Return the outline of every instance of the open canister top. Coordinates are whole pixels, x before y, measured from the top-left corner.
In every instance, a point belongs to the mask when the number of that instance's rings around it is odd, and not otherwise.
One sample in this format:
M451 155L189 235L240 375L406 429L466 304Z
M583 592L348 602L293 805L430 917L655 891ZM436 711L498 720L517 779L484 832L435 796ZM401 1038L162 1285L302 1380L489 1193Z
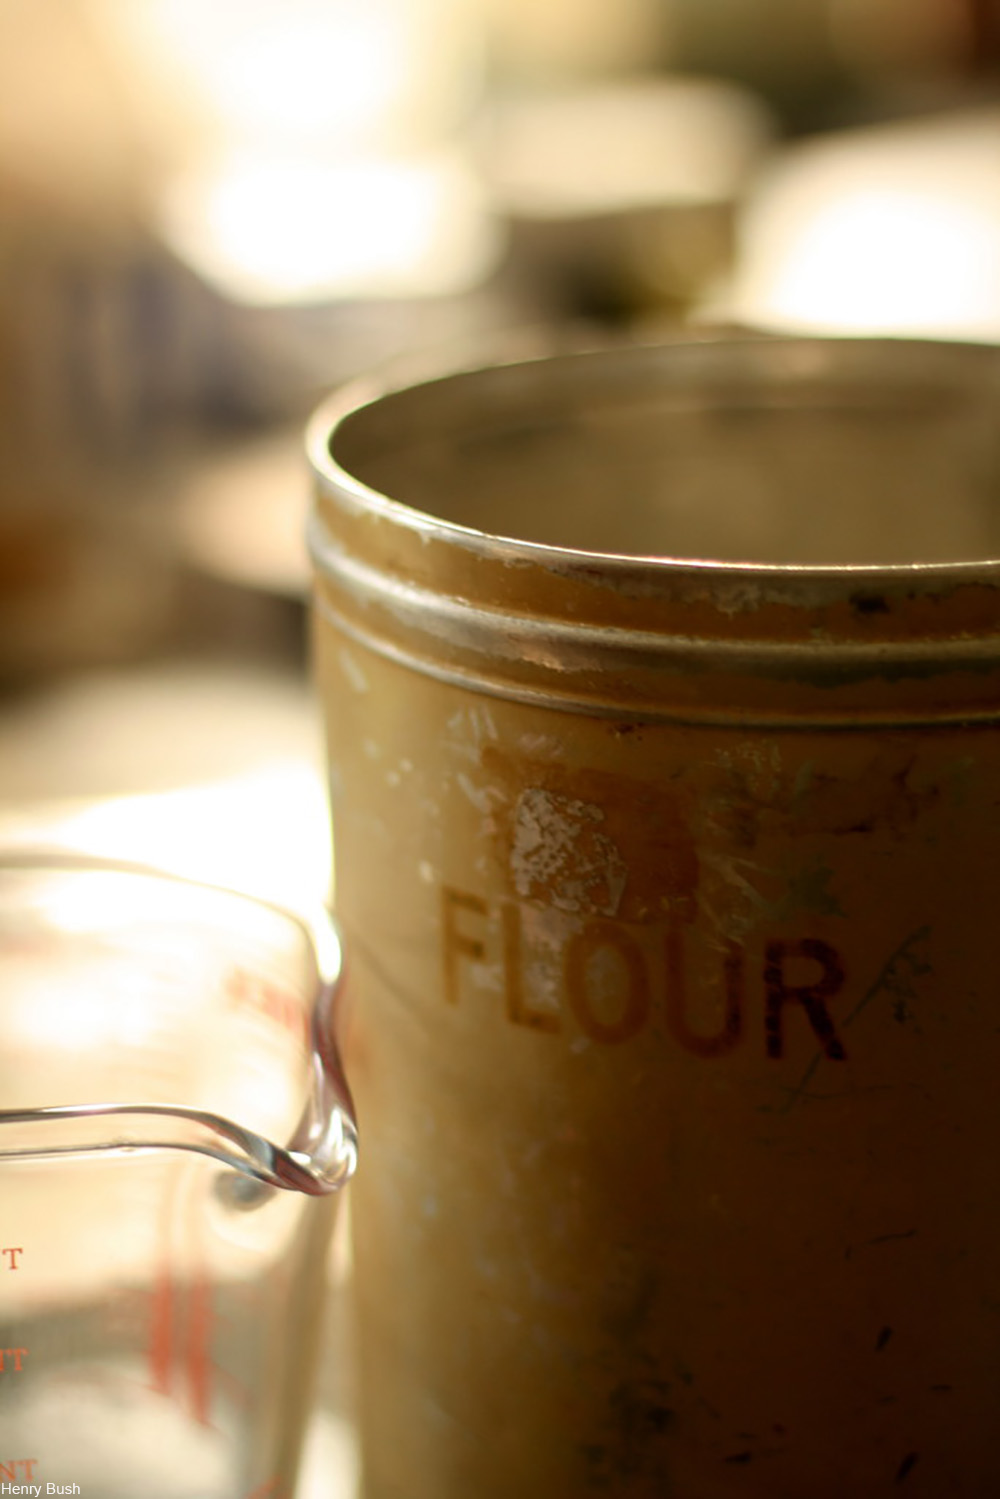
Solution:
M993 718L1000 700L1000 357L987 347L882 340L776 339L746 336L596 350L458 372L404 388L350 387L319 410L309 440L319 495L311 527L319 612L362 643L420 671L492 694L600 715L788 724L905 723Z

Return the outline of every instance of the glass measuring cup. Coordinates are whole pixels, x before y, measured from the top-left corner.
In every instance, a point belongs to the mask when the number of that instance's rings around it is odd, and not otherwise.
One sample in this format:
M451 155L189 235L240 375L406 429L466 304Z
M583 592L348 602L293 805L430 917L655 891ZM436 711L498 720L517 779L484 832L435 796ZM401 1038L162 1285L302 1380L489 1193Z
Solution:
M355 1131L331 1030L341 960L335 932L254 899L143 869L60 856L24 854L0 859L0 1481L28 1493L64 1492L109 1499L292 1499L320 1326L326 1253L338 1188L350 1177L356 1158Z

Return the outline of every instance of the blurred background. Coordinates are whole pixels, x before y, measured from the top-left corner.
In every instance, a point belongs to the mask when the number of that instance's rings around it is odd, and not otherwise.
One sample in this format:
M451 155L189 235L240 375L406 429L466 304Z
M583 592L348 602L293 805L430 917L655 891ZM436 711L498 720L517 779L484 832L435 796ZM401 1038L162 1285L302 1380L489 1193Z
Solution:
M92 838L223 874L230 867L285 894L325 886L328 858L318 740L308 681L302 423L323 392L358 373L434 350L475 358L528 329L575 337L660 337L696 322L992 340L1000 338L1000 3L996 0L559 0L0 0L0 801L10 830L45 806Z
M318 718L309 683L303 423L323 392L361 372L430 353L476 358L523 336L654 339L701 323L1000 341L1000 0L341 0L0 0L0 832L7 843L51 838L227 881L298 905L326 895L330 861ZM326 1466L352 1458L336 1423L325 1427Z

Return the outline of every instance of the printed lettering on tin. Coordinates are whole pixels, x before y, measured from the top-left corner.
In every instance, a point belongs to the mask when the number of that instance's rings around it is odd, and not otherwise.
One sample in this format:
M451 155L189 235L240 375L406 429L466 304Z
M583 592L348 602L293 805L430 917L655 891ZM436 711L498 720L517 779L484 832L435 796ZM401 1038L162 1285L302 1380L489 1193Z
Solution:
M625 1044L659 1021L670 1040L687 1053L706 1060L722 1058L744 1044L758 1045L768 1059L778 1061L804 1041L835 1063L848 1058L836 1009L848 983L844 958L830 942L819 937L771 938L755 956L737 940L726 941L714 959L714 975L698 987L714 990L708 1019L703 994L696 1014L686 949L690 941L690 926L679 920L656 925L629 924L597 916L575 921L548 912L544 968L530 958L527 929L540 913L529 902L495 901L446 885L442 890L441 911L443 995L449 1007L469 1002L471 966L492 964L499 968L499 1003L509 1023L552 1036L573 1034L605 1047Z

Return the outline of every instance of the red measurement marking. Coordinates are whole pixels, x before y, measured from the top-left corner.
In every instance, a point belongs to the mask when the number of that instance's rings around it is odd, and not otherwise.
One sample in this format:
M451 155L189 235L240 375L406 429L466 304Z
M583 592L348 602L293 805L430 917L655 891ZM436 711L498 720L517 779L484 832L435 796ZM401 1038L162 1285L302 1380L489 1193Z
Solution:
M162 1394L169 1394L173 1346L174 1283L168 1271L163 1271L151 1295L149 1354L150 1378L153 1389Z
M213 1317L211 1299L211 1288L206 1278L201 1274L190 1287L188 1297L188 1331L186 1364L192 1413L200 1424L209 1425L211 1363L209 1352Z
M199 1242L199 1206L176 1187L163 1198L161 1230L161 1268L149 1296L149 1332L147 1348L149 1379L153 1390L178 1402L200 1425L210 1425L213 1377L216 1371L211 1358L211 1341L214 1324L211 1281L203 1268ZM191 1271L181 1279L174 1271L173 1246L182 1242Z
M28 1356L28 1348L18 1347L16 1348L0 1348L0 1373L9 1372L13 1364L13 1372L22 1372L23 1368L22 1360Z
M20 1268L17 1262L17 1257L23 1255L24 1251L22 1247L4 1247L0 1249L0 1256L8 1256L9 1258L6 1268L9 1270L16 1270Z
M285 1482L278 1477L274 1477L263 1482L255 1487L246 1495L246 1499L290 1499L290 1491Z
M309 1021L304 1007L298 996L261 976L237 967L230 970L225 979L225 991L231 1003L237 1008L251 1010L266 1016L306 1046L309 1042Z
M19 1458L0 1461L0 1480L13 1482L20 1481L29 1481L33 1479L35 1469L39 1462L38 1458ZM21 1474L17 1473L18 1467L23 1470Z
M214 1321L211 1284L201 1273L189 1284L179 1283L165 1270L151 1295L148 1353L148 1364L151 1387L158 1393L178 1399L201 1425L210 1425L213 1366L211 1358L211 1338ZM177 1332L178 1324L183 1328L180 1338Z

